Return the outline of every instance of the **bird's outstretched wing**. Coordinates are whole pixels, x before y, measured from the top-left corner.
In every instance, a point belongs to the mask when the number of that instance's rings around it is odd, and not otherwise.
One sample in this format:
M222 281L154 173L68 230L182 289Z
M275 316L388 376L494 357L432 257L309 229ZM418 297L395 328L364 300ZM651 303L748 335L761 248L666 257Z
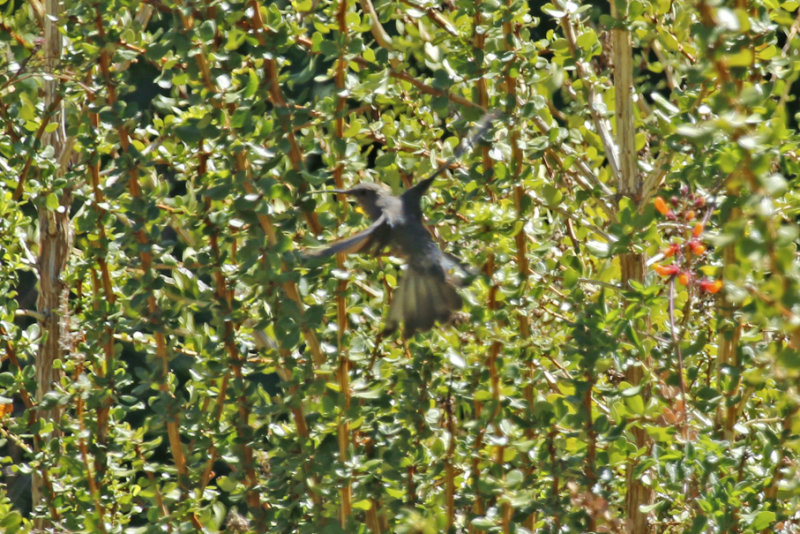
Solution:
M304 255L308 257L321 258L328 257L340 252L347 254L359 252L377 252L386 245L389 230L385 215L381 215L374 223L364 230L350 237L335 242L324 248L305 252Z

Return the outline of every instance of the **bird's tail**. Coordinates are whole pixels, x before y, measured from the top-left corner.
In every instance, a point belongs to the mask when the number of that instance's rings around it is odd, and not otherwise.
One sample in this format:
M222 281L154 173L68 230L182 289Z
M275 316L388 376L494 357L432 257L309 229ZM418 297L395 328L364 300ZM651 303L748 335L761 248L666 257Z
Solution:
M407 270L394 294L383 334L387 335L395 331L401 322L404 324L403 337L408 338L418 331L427 331L437 322L446 323L452 320L456 312L461 308L463 303L452 282L440 269L421 268L410 263Z

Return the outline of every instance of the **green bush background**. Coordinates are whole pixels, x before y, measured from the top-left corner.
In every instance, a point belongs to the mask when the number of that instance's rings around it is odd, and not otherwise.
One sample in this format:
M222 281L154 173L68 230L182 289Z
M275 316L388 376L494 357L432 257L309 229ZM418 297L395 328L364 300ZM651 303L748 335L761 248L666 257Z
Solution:
M633 1L617 3L615 17L606 4L461 1L137 2L67 2L51 20L45 3L3 2L0 81L0 334L4 352L0 382L6 412L0 428L5 479L0 488L0 525L7 533L42 528L79 532L459 532L795 532L800 526L798 378L800 338L798 239L798 2ZM483 142L435 182L423 208L439 244L482 272L463 293L465 320L408 340L378 339L387 299L402 270L393 258L347 257L309 263L297 252L365 227L365 217L332 196L308 192L365 181L384 181L397 193L438 166L488 108L504 112ZM695 277L725 281L716 296L652 272L658 255L671 241L686 246L696 220L704 220L705 254L674 260ZM56 310L35 304L56 226L70 234ZM635 168L624 166L614 76L631 67ZM50 392L33 367L54 322L60 327L54 364L57 380ZM64 38L59 60L48 63L40 40L49 19ZM679 200L677 221L659 215L651 202L656 195ZM688 194L705 199L688 222ZM631 52L615 48L615 34L632 42ZM32 504L25 481L42 490Z

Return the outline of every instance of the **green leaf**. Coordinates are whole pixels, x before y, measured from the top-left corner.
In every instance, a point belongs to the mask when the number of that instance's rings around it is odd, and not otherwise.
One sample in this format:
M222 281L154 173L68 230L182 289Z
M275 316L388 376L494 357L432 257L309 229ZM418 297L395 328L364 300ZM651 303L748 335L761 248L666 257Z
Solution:
M753 61L753 51L748 48L743 48L732 54L725 55L725 58L728 65L732 67L748 67L752 65Z
M253 96L258 88L260 81L257 75L253 69L248 69L248 82L245 89L243 95L245 98L249 98Z
M591 29L587 29L577 36L576 41L577 45L586 53L591 52L594 47L599 46L599 41L595 32Z
M57 210L60 204L58 197L55 193L51 192L46 196L46 200L45 202L46 206L49 210L53 211Z
M361 499L363 500L356 501L352 503L352 507L358 510L366 511L372 509L372 502L368 499Z
M643 415L645 411L645 406L643 398L638 394L634 395L624 397L626 407L633 413L637 415Z
M198 142L203 139L200 129L194 126L177 126L174 130L179 139L187 143L193 144Z
M560 204L563 199L563 195L561 191L550 185L545 185L542 191L545 200L548 206L554 207Z
M211 41L215 37L216 33L216 25L215 21L211 20L204 20L198 28L198 34L202 40L206 42Z
M628 387L620 392L623 397L632 397L640 394L642 390L643 386L641 384L636 386Z
M775 512L763 510L749 514L742 514L742 518L746 524L750 526L755 530L759 531L767 528L775 522L776 518Z

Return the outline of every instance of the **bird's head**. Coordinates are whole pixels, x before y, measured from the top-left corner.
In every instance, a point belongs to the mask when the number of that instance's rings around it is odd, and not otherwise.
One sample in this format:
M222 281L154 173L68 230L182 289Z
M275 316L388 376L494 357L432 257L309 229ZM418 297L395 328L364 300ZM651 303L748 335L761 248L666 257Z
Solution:
M381 215L381 209L378 204L378 199L385 195L392 194L386 185L376 183L362 182L349 189L336 189L327 191L346 195L353 198L372 220L378 219Z

